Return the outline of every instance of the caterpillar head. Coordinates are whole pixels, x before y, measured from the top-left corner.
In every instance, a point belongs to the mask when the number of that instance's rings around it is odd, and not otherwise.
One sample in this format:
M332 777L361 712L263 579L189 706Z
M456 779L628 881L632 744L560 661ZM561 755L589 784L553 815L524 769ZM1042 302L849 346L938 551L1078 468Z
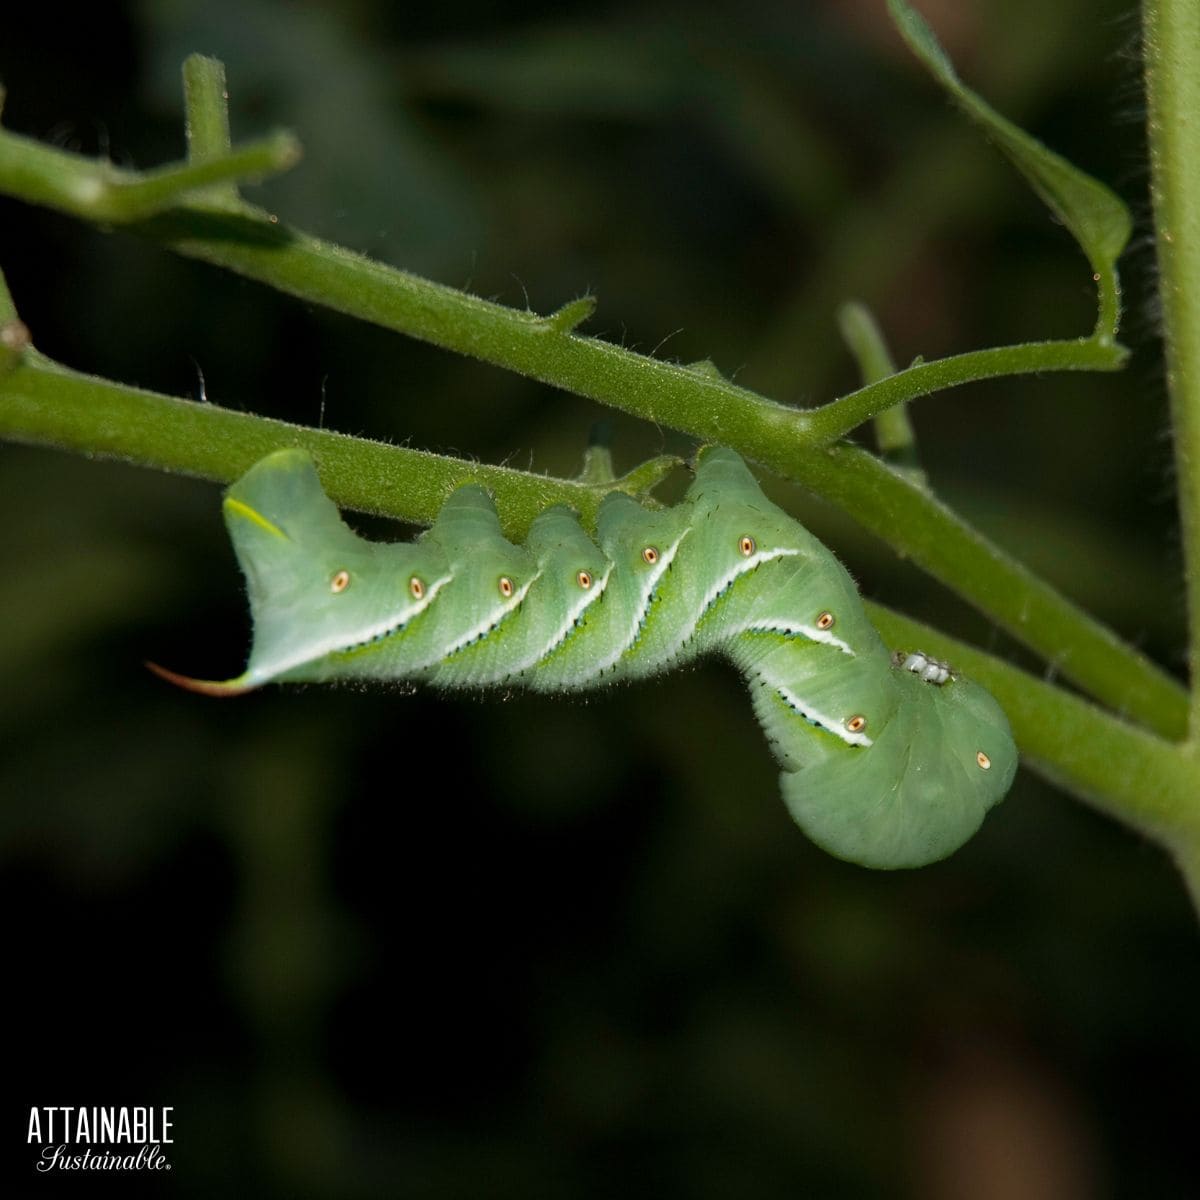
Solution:
M889 672L901 700L892 717L866 752L836 756L781 778L782 790L790 811L809 837L835 856L877 869L916 867L939 860L954 852L976 832L988 810L1002 799L1011 785L1018 759L1006 717L997 702L980 686L953 676L942 684L931 684L909 669Z

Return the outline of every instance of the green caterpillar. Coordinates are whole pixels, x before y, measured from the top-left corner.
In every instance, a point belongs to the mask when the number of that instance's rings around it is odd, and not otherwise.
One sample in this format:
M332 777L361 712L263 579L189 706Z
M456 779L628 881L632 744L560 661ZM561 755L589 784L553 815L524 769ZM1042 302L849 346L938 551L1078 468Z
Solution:
M273 682L408 678L444 687L525 686L550 693L572 691L651 675L705 653L725 653L746 677L758 718L780 763L783 798L807 836L838 857L876 868L915 867L946 857L968 839L1009 787L1018 761L1005 716L990 694L919 652L891 656L868 619L849 574L816 538L766 498L740 457L726 448L701 450L694 481L681 504L653 512L615 492L601 503L594 541L565 506L550 508L534 520L523 548L504 540L493 501L479 485L463 486L449 498L432 527L413 544L380 544L362 540L343 523L304 451L280 451L260 461L225 495L224 516L247 583L254 627L253 647L244 674L226 682L192 680L158 669L169 679L208 694L232 694Z

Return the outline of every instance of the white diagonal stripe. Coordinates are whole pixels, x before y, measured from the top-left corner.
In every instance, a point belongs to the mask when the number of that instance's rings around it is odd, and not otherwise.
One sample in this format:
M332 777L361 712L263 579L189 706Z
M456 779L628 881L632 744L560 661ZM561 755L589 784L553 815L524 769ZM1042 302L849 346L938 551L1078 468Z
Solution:
M846 728L842 722L816 710L804 702L789 689L776 684L772 684L784 700L794 709L826 731L838 737L849 745L868 747L873 744L873 740L863 732L852 732Z
M700 621L720 595L730 587L737 579L755 569L761 564L768 561L802 554L799 550L788 548L760 551L739 561L713 584L706 593L702 601L700 609L690 627L682 631L671 646L663 655L664 661L672 658L691 636ZM730 636L746 630L739 628L725 635Z
M612 653L593 666L589 674L599 675L618 661L636 642L642 625L648 612L651 599L659 581L672 562L681 544L691 532L690 526L680 536L660 557L653 567L643 578L641 582L639 602L632 614L628 630Z
M443 576L429 584L422 599L400 620L394 613L352 633L332 634L313 645L305 645L302 652L294 654L281 662L267 666L257 666L250 677L259 682L266 682L298 667L321 659L330 654L343 651L402 632L416 616L425 611L443 586L451 581L452 576Z
M568 608L567 615L551 638L547 646L534 652L530 658L514 667L511 674L515 674L548 659L558 648L564 644L575 626L589 606L600 598L607 586L613 568L611 562L608 568L600 578L595 581L590 589L580 589L580 595Z
M481 638L502 621L521 603L532 585L541 575L540 570L526 583L511 596L504 600L500 606L463 635L439 656L439 660L444 661Z

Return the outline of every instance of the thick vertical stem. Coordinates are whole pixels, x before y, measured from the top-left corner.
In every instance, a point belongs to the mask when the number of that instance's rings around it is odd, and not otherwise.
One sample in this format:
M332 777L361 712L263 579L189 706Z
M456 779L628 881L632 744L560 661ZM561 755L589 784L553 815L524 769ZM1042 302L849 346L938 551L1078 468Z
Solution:
M1146 0L1144 7L1144 45L1152 176L1152 189L1168 379L1176 450L1176 469L1188 594L1191 695L1190 742L1200 746L1200 7L1195 0Z

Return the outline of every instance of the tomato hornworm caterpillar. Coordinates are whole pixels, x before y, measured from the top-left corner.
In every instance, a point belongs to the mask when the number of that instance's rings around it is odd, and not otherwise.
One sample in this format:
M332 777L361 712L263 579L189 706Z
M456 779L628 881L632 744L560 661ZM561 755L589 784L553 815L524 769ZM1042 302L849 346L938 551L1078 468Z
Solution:
M823 544L765 497L739 455L713 446L700 451L695 480L678 506L653 512L621 492L604 498L593 541L569 509L558 505L537 516L522 547L504 540L492 499L476 484L453 492L431 528L413 543L385 544L362 540L343 523L304 451L282 450L260 461L225 495L224 514L247 585L254 626L253 646L243 675L225 682L193 680L154 668L173 681L209 694L233 694L272 682L403 678L450 688L517 684L548 692L566 692L654 674L704 653L722 652L745 674L757 716L783 769L781 787L792 816L812 839L837 857L876 868L914 867L946 857L969 838L1010 785L1018 760L1004 713L988 693L917 650L890 655L866 615L851 577Z

